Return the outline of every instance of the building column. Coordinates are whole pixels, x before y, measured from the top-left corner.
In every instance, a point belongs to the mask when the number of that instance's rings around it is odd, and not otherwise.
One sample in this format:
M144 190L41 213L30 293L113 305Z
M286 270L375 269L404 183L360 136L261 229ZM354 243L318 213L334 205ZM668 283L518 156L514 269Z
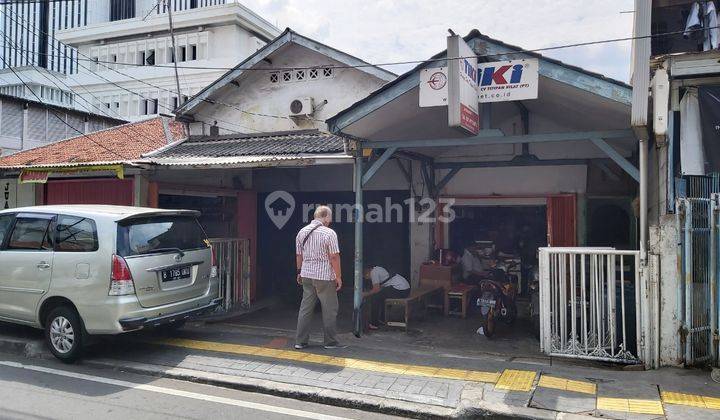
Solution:
M362 294L363 278L363 223L364 219L363 202L363 184L362 180L363 176L363 163L362 150L359 150L355 158L354 171L355 206L354 209L355 246L354 263L354 333L356 337L360 337L362 330L362 302L363 298Z

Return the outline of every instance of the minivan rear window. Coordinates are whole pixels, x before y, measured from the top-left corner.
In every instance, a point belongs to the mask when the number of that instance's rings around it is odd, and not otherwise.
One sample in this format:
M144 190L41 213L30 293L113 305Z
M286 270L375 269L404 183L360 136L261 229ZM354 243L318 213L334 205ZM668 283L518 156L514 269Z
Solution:
M185 216L159 216L134 219L128 221L120 222L118 226L117 253L122 257L174 251L179 249L184 251L210 247L205 233L196 218Z

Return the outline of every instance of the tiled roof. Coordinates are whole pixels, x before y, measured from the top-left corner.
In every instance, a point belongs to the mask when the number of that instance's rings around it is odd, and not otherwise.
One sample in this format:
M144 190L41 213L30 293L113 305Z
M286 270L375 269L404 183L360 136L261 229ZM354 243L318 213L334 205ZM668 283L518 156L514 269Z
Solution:
M164 159L189 159L201 157L216 158L226 157L270 155L274 156L312 154L337 153L344 151L344 138L335 135L321 132L317 130L304 130L240 135L226 135L214 137L192 137L178 144L147 155L154 161L160 161Z
M163 124L163 116L150 119L122 125L99 131L78 136L43 146L19 152L0 159L0 168L37 167L70 166L78 166L91 163L100 163L129 162L139 159L142 155L165 146L172 142L180 140L186 137L184 124L168 120L168 125L171 138L167 138Z

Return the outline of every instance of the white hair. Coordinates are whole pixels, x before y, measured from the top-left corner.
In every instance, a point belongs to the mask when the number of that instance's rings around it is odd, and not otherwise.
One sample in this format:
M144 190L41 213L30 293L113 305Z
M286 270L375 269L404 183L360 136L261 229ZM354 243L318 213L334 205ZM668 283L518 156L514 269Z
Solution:
M315 209L314 214L314 218L317 219L324 219L329 218L332 216L332 212L331 208L325 205L320 205Z

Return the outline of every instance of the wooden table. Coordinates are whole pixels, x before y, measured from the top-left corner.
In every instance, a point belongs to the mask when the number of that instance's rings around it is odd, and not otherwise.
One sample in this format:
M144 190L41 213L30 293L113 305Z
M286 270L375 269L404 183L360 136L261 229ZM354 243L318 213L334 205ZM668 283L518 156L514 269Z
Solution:
M477 290L477 286L471 285L459 284L451 287L445 294L445 302L444 307L446 316L453 315L458 315L462 318L466 318L469 304L470 304L469 300L472 294ZM460 310L451 311L450 300L460 300Z

